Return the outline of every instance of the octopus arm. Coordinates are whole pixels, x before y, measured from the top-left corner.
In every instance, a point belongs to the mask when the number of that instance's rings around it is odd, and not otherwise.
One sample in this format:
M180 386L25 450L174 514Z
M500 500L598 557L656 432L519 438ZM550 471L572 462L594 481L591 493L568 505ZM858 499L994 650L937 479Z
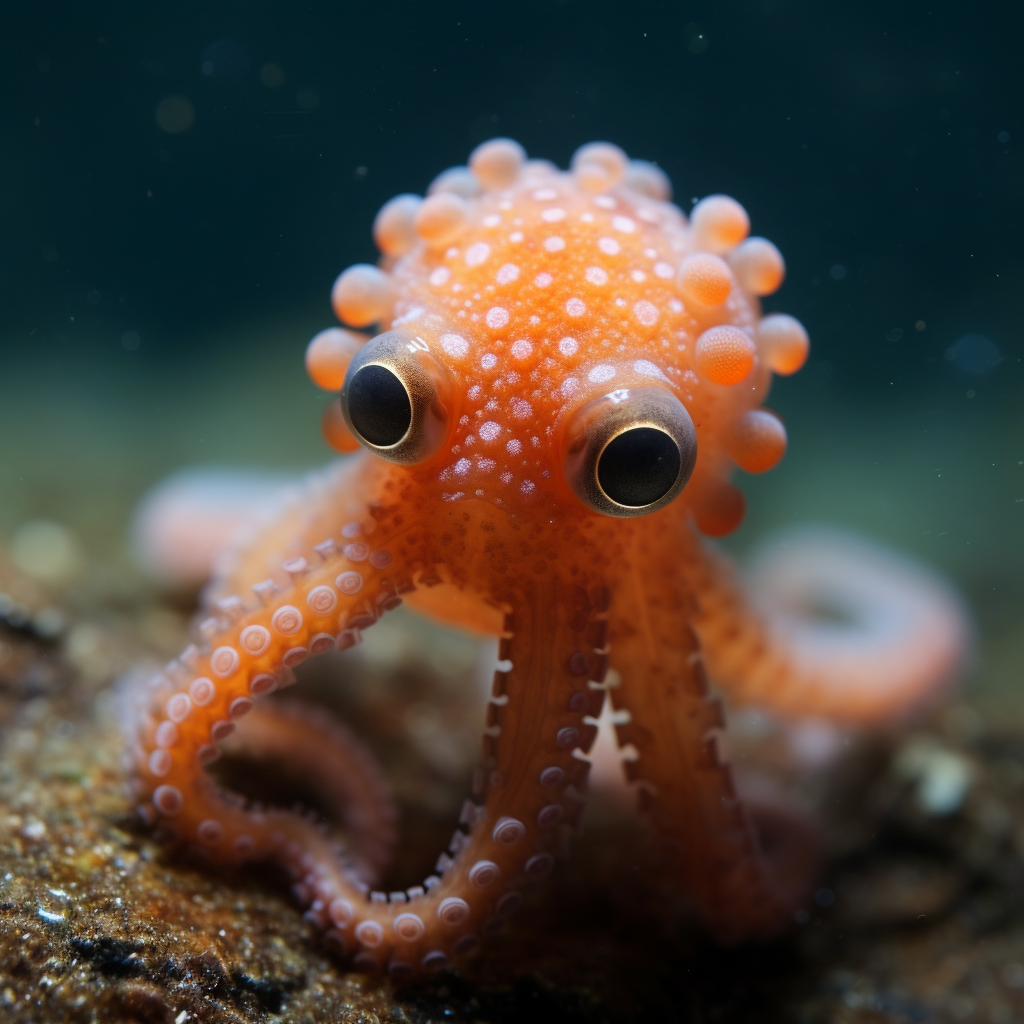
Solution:
M694 619L712 679L737 703L756 704L793 717L822 717L849 724L865 725L900 716L934 697L964 667L969 655L971 630L967 613L952 588L936 575L898 553L840 530L807 526L782 533L755 559L744 587L726 557L709 549L693 560L692 583L699 604Z
M710 932L721 942L768 937L785 927L810 892L818 859L817 837L799 816L780 806L757 805L739 798L731 772L719 755L718 734L724 727L724 713L710 694L696 636L682 615L692 602L677 578L668 578L652 564L619 583L609 623L611 662L622 677L621 689L616 692L616 705L629 713L629 723L616 726L619 743L633 748L636 758L624 761L627 778L637 787L640 805L665 843L668 871L689 898Z
M293 778L308 780L329 813L340 823L347 842L346 856L358 875L372 885L390 865L395 842L398 814L391 789L370 750L343 724L319 708L296 700L258 701L223 746L226 753L241 754L282 768Z
M589 682L603 670L593 646L594 622L601 614L600 603L577 587L526 585L506 597L509 608L484 744L484 763L474 786L480 802L468 801L448 851L439 857L436 874L403 892L370 892L362 866L369 848L361 838L346 857L314 821L292 812L251 807L215 786L204 769L256 701L290 677L290 668L312 653L349 644L405 594L443 578L425 553L441 549L437 537L384 507L384 495L378 491L369 531L340 550L333 544L317 546L318 563L285 566L292 578L288 585L257 584L257 603L220 599L221 619L210 618L199 628L204 638L152 681L136 721L137 789L142 814L181 842L219 863L266 859L280 864L293 876L296 892L334 945L362 968L386 968L398 978L439 967L473 949L481 936L519 905L524 884L546 875L580 817L588 763L578 754L592 743L604 693ZM301 728L286 737L266 715L251 738L262 745L275 740L286 758L293 756ZM386 808L366 814L388 824Z
M288 475L210 466L181 470L162 480L143 496L134 515L131 529L134 552L138 562L148 574L165 586L184 589L199 588L210 576L222 552L230 546L241 529L253 518L254 510L278 508L278 497L296 482Z

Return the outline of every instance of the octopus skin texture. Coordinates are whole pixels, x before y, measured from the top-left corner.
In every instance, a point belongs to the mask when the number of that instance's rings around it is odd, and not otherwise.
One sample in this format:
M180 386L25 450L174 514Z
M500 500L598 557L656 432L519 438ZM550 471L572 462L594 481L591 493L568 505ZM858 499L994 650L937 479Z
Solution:
M219 558L204 595L193 644L136 694L131 722L135 793L142 816L169 839L221 865L268 859L286 868L307 914L354 967L409 978L458 962L519 906L526 886L548 875L580 821L597 718L611 696L601 681L614 665L618 742L633 749L625 772L664 849L670 872L709 930L723 942L771 936L789 923L812 879L810 831L773 807L743 801L717 750L724 712L709 691L707 670L728 700L863 726L901 716L957 671L966 645L965 618L954 596L924 571L822 535L780 546L758 604L702 536L722 536L739 525L745 505L730 473L769 471L785 453L786 429L764 405L773 373L797 372L808 354L807 334L789 315L761 315L759 298L780 287L785 264L772 243L749 235L747 212L728 196L709 196L683 215L662 172L606 143L584 145L564 172L500 138L477 147L466 166L446 171L422 197L402 194L385 205L373 225L381 263L348 268L332 288L333 307L344 325L316 335L305 354L311 380L334 396L322 425L332 447L352 454L287 494ZM319 652L350 647L381 616L402 602L438 620L501 639L478 769L449 849L423 883L389 894L374 889L394 843L395 817L385 784L358 738L319 715L264 697L294 680L292 668ZM217 787L204 769L231 743L272 752L329 782L350 838L344 851L309 817L246 803ZM186 486L150 506L141 535L154 560L198 572L187 556L203 533L203 509L190 513ZM801 603L815 587L848 604L855 629L833 635L801 622ZM224 535L225 508L206 496L214 531Z

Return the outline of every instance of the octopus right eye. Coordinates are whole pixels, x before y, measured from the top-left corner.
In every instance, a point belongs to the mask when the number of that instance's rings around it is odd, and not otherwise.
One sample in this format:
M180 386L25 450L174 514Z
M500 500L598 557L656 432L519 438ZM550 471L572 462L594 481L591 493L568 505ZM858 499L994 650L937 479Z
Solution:
M617 517L634 517L658 510L673 500L687 483L696 461L696 430L684 406L672 393L660 388L620 389L593 401L577 412L570 428L565 468L567 481L582 501L596 512Z
M441 371L426 352L408 334L395 330L378 336L366 344L349 364L341 394L341 406L347 425L363 447L384 459L401 464L420 463L439 449L447 433L447 416L440 396Z

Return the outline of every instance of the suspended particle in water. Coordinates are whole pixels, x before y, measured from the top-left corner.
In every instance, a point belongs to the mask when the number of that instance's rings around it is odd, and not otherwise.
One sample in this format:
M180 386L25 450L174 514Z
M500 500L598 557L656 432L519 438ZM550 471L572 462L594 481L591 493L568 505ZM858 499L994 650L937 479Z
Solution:
M946 359L959 369L967 373L980 376L987 374L1001 362L1003 358L996 344L985 335L971 333L963 336L945 351Z
M188 130L194 122L195 116L195 109L191 101L186 97L178 95L172 95L163 98L156 107L155 115L159 127L164 131L171 134L179 134Z

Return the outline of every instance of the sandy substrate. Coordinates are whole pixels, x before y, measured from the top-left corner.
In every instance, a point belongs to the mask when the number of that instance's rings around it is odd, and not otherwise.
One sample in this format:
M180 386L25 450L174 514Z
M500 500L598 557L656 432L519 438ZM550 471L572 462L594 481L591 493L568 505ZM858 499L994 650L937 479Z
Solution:
M0 714L4 726L0 771L0 1013L5 1021L418 1021L627 1020L848 1022L1013 1021L1024 1015L1024 734L960 699L935 711L928 722L902 735L854 739L828 771L794 782L821 821L827 849L825 870L805 919L775 945L723 950L710 946L650 869L641 831L599 794L575 851L513 921L466 969L412 989L349 973L330 958L273 871L255 869L228 876L168 854L136 821L124 790L116 681L132 667L172 654L185 636L187 602L171 603L127 580L101 598L89 590L61 594L25 577L3 555L0 590L12 597L0 629ZM295 694L328 705L367 737L383 761L403 808L403 838L393 876L406 880L425 873L451 831L477 749L481 655L472 643L395 615L358 652L308 664ZM252 788L276 785L279 798L292 798L269 765L247 772ZM771 742L759 754L771 764Z

